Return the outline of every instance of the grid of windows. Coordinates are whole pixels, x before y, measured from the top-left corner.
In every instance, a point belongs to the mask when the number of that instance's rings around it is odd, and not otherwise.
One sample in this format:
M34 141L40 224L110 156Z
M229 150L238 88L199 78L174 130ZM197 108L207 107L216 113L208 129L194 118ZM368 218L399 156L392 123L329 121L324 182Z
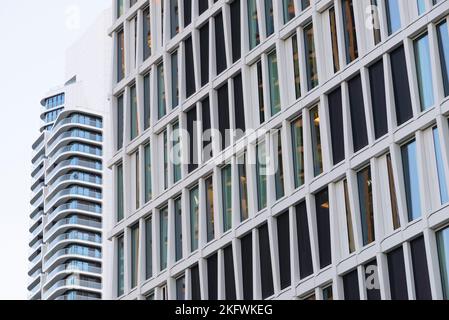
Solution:
M422 254L436 247L437 229L428 216L446 215L448 160L446 146L449 127L447 108L437 108L446 96L447 20L430 21L426 28L412 22L433 8L418 6L405 18L397 1L372 1L373 5L382 2L381 8L373 16L374 28L365 28L362 2L349 0L326 1L325 11L319 1L284 1L274 10L275 1L236 0L225 2L201 1L198 6L186 1L169 1L170 7L163 9L160 2L151 2L149 7L126 9L147 12L154 28L148 31L152 50L137 46L149 54L150 62L138 61L138 71L124 68L125 78L137 73L135 85L148 87L147 93L137 90L144 112L136 112L145 129L133 141L132 119L116 126L128 150L120 149L114 157L115 169L121 163L126 168L133 153L144 154L144 172L146 206L136 209L125 202L123 217L128 228L139 220L147 221L153 217L151 248L160 277L167 286L141 284L147 297L153 291L155 299L197 299L295 297L312 297L310 290L303 293L298 281L314 282L322 272L312 296L316 299L422 298L427 296L427 283L415 283L414 288L404 288L403 279L410 268L424 272L426 265L421 264ZM133 93L117 80L114 90L117 123L129 113L119 113L133 100L119 98ZM350 263L336 275L328 271L330 265L352 256L364 256L362 267ZM387 283L360 286L358 280L380 272ZM229 129L258 129L262 127L276 129L278 133L232 134ZM411 223L431 223L420 241L421 231L412 235L406 227ZM380 254L373 250L373 244L393 236L395 232L405 236L392 239ZM170 165L172 148L181 147L181 165ZM440 236L439 261L441 272L445 273L444 237ZM200 135L211 130L221 134L204 141ZM442 298L445 280L431 293ZM378 55L369 54L375 46L389 39L389 44L378 48ZM180 137L172 134L177 128L190 134ZM121 23L116 23L114 32L120 40ZM427 185L436 192L422 192ZM419 119L419 131L411 119ZM420 117L429 110L434 110L433 114ZM130 48L124 45L125 59ZM428 62L438 56L437 64ZM125 40L131 36L126 28ZM136 295L127 289L124 294ZM177 270L176 277L168 271Z

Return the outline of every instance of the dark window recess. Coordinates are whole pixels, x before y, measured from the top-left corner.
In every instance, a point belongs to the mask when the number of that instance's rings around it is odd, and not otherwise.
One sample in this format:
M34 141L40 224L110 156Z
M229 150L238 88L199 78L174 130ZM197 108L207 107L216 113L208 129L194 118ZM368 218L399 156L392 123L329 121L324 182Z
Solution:
M224 261L225 283L225 288L226 300L235 300L236 298L235 278L234 271L233 256L232 245L230 245L223 250L224 257Z
M149 74L144 77L144 128L145 130L149 128L151 124L150 111L151 107L150 88L150 76Z
M241 260L242 266L243 288L243 300L253 300L253 262L252 239L252 233L249 234L242 238L241 239L241 256L242 254Z
M190 36L189 38L185 40L185 60L186 82L186 94L187 98L191 96L196 91L195 80L194 66L193 55L192 39Z
M191 22L192 8L192 0L184 0L184 27L188 26Z
M232 54L233 62L235 62L241 58L241 34L240 11L241 13L240 6L240 0L235 0L230 4L231 20L231 25L232 47Z
M328 95L329 112L331 133L333 163L334 165L344 160L345 156L344 136L343 127L342 101L341 88L339 87Z
M344 295L344 299L347 300L360 300L360 296L358 280L358 275L357 268L349 273L343 276Z
M400 125L404 123L413 117L413 113L410 94L409 83L407 72L406 62L404 50L403 46L401 46L390 53L394 95L397 124Z
M216 68L217 74L221 73L227 68L226 51L224 32L223 21L223 16L221 12L215 16L215 35L216 57Z
M216 253L208 258L207 259L207 268L208 290L208 300L217 300L218 298L218 273L217 266L218 268L217 259L217 255Z
M187 112L187 130L189 134L189 158L188 169L189 173L193 171L197 168L198 164L197 153L196 151L197 149L196 145L197 141L197 137L195 125L197 118L196 108L193 108Z
M245 123L244 100L243 96L242 77L240 73L234 77L234 101L235 115L235 119L236 129L240 129L244 132L246 129ZM237 139L240 138L238 135Z
M388 260L388 267L391 297L392 300L408 300L408 296L406 278L403 250L401 246L393 251L387 254Z
M413 269L416 299L419 300L431 300L432 298L428 268L427 263L425 244L423 236L420 237L410 242L411 254Z
M271 258L271 253L269 241L269 235L268 226L269 225L265 224L259 228L259 237L260 259L261 282L262 292L262 299L265 299L269 297L274 294L273 280Z
M218 111L219 129L221 137L221 151L230 145L230 130L229 105L228 90L228 86L229 85L225 84L217 90L218 100Z
M116 145L118 151L119 150L123 147L123 133L124 127L123 123L124 119L124 105L123 96L121 96L117 98L117 147Z
M199 268L197 264L196 266L192 267L190 271L191 271L191 288L192 300L201 300L200 281L199 272Z
M367 300L381 300L381 297L379 285L379 277L377 264L376 260L374 260L364 265L365 277L365 283L367 295Z
M211 131L210 133L211 125L211 121L210 106L209 99L207 96L202 102L202 119L203 139L204 137L203 146L203 161L207 161L212 158L213 154L212 153L212 148Z
M357 152L368 144L368 140L366 122L363 95L360 74L348 81L349 94L350 106L351 117L352 131L354 152Z
M307 212L306 205L305 201L295 206L296 214L297 240L299 255L299 259L300 277L301 279L305 278L313 273L313 267L312 260L310 239Z
M387 111L386 107L385 84L383 66L383 61L382 59L369 67L370 88L371 92L372 112L374 120L374 126L376 140L383 136L388 132Z
M198 1L199 5L199 15L200 15L208 9L208 0L200 0Z
M328 192L327 187L326 189L320 192L315 195L316 212L316 216L318 237L320 268L323 268L331 264L331 250L330 227L329 207Z
M199 32L200 36L200 54L201 64L200 62L201 68L201 84L202 86L206 85L209 81L209 24L205 24L204 26L200 28Z
M289 226L289 212L287 211L279 216L277 219L278 243L279 255L280 279L281 289L284 289L290 286L291 282L290 254L290 242L289 235L290 237Z

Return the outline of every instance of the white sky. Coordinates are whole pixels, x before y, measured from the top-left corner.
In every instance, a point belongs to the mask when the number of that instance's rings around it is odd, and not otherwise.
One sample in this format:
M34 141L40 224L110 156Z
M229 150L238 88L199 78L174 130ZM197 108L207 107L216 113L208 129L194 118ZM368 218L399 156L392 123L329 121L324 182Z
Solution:
M69 79L64 79L65 51L83 32L86 28L94 22L98 14L111 5L111 0L2 0L0 8L0 299L27 299L28 235L30 206L31 162L31 145L38 135L39 126L40 100L50 88L59 86Z

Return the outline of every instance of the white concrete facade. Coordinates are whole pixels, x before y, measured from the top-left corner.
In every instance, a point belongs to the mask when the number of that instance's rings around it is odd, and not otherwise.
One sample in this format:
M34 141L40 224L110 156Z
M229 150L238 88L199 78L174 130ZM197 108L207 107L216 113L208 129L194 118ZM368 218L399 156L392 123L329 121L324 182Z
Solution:
M356 37L352 38L348 29L347 0L311 0L309 6L301 7L308 1L210 0L201 14L199 1L114 1L112 25L109 30L113 43L111 134L114 151L106 164L112 171L112 214L107 216L105 226L110 243L106 260L108 286L105 290L105 299L358 299L447 299L447 240L449 209L444 189L449 179L449 102L445 88L445 55L449 55L439 39L449 15L449 1L429 1L397 0L400 23L395 31L390 1L352 1ZM222 151L217 138L212 141L214 157L206 160L201 152L202 144L197 140L198 167L190 171L188 138L181 137L183 163L177 180L177 169L172 163L164 167L165 140L178 127L188 130L190 110L196 110L196 119L203 120L206 97L208 101L211 128L219 129L223 117L234 130L238 123L236 77L241 74L245 129L281 129L282 195L277 197L278 175L269 175L263 184L255 161L260 143L266 142L269 157L277 158L271 133L250 133L243 140L232 139L229 146ZM371 67L380 61L384 92L386 132L379 136ZM408 94L404 91L397 92L399 82L392 57L402 45L404 54L405 78L410 98L410 116L401 122L401 104ZM329 97L338 87L341 91L341 142L334 135ZM241 171L236 160L244 153L248 160L245 169L247 219L242 219ZM231 167L231 227L227 227L225 186L223 168ZM250 49L251 35L248 10L253 2L257 10L258 44ZM425 64L430 77L418 67L423 58L417 43L423 34L426 39L430 64ZM372 20L372 2L378 3L380 41L376 42L376 35L366 23ZM301 152L297 153L293 145L293 122L301 118ZM240 57L234 58L233 25L240 21ZM220 40L215 39L222 20L225 67L220 73ZM293 4L292 18L284 24L283 2ZM274 91L278 89L281 112L270 111ZM308 58L307 30L313 28L314 51ZM315 56L317 85L310 87L312 68L309 61ZM265 13L270 2L273 6L273 32ZM197 198L198 229L191 226L196 213L192 206L192 198ZM278 88L273 83L273 51L277 62ZM343 159L335 163L335 147L343 144ZM331 34L331 7L335 13L336 37ZM178 81L172 80L174 51L176 55ZM234 2L239 3L240 18L232 19ZM361 123L357 119L363 109L364 132L355 132ZM187 3L191 3L191 23L185 23ZM297 67L292 53L295 34L298 54ZM189 95L189 78L193 72L195 91ZM223 104L220 89L227 85L227 103ZM261 188L266 188L265 202L260 209ZM210 29L206 38L201 36L201 30L207 23ZM251 251L242 248L243 238L249 239ZM193 65L185 60L191 44ZM146 43L151 43L151 54L144 59ZM288 238L283 231L280 220L287 221ZM207 38L207 58L200 55ZM303 160L296 166L294 155L302 154ZM144 35L146 21L150 21L149 36ZM357 91L364 104L357 109ZM351 40L357 43L357 56L352 58L354 46ZM416 150L411 157L407 147L411 145ZM419 203L418 216L414 216L417 198ZM222 105L228 108L228 118L223 114ZM352 86L359 75L361 86ZM260 105L264 108L264 122L261 117ZM164 78L158 77L163 66ZM298 78L299 93L294 85ZM201 73L207 61L207 72ZM207 187L212 176L212 189ZM411 165L407 155L417 164Z

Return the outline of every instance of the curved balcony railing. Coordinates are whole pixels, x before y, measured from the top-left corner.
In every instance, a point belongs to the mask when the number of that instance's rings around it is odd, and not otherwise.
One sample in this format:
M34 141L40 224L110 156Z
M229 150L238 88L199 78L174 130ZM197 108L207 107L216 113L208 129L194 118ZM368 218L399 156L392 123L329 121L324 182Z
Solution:
M40 253L30 261L31 266L33 266L37 263L42 259L42 252Z
M60 296L54 299L57 300L98 300L102 299L98 297L87 296L75 293L71 293L69 294Z
M41 233L42 233L43 229L43 224L40 224L38 227L37 226L33 232L31 232L31 237L30 235L31 240L33 238L37 235Z
M75 130L71 130L67 132L65 132L59 135L58 136L55 140L51 142L48 149L51 150L53 147L55 145L63 139L68 138L79 138L88 140L96 142L102 142L103 140L102 135L97 133L92 133L87 131L76 129Z
M35 252L38 247L43 244L43 241L41 240L39 240L33 244L29 249L29 255L30 255Z
M101 129L103 127L101 119L96 119L86 116L78 115L74 115L60 121L55 127L55 132L60 127L66 124L79 124L93 127Z
M49 161L49 164L52 164L57 158L59 156L62 154L72 152L77 152L100 157L102 156L102 152L101 148L92 147L87 145L79 144L73 144L71 145L65 146L59 149L56 153L52 155Z
M92 190L91 189L77 186L74 186L67 189L65 189L57 193L48 200L49 202L49 207L53 206L53 202L57 201L61 197L69 195L74 196L82 196L96 199L101 200L102 198L102 194L103 193Z
M29 281L34 281L35 278L42 273L42 269L40 268L39 268L33 272L30 276L30 279L33 279Z
M89 174L88 173L78 172L72 172L72 173L64 175L63 175L58 178L52 183L53 187L48 191L48 194L51 194L58 186L61 182L68 181L77 181L101 185L102 183L102 178L98 176Z
M101 162L93 161L82 160L78 158L74 158L66 160L65 160L61 162L55 167L51 169L48 173L51 174L58 171L60 169L64 167L75 166L101 171L102 170L102 166ZM52 177L48 179L51 180Z
M54 210L51 213L48 217L48 221L52 221L60 212L68 210L74 210L85 211L93 213L99 214L103 213L100 205L89 205L81 203L77 201L72 201L72 202L64 204L60 206L59 206Z
M50 252L53 248L56 245L60 242L66 240L78 240L95 243L100 244L101 244L102 240L100 235L86 234L87 233L77 232L68 232L70 233L65 233L60 235L55 238L48 244L49 248L48 251Z
M34 171L36 167L40 165L41 161L45 158L45 153L42 153L36 160L32 161L33 168L33 172Z
M50 296L53 292L59 288L64 287L77 286L85 288L88 288L96 290L101 290L101 283L93 281L87 280L82 280L78 278L74 277L69 278L61 280L58 281L45 291L44 296L46 298Z
M32 175L31 175L33 179L33 183L32 184L34 184L34 182L40 178L43 174L45 169L43 165L42 166L37 172L36 169L33 169Z
M88 258L102 259L101 258L101 251L85 247L75 246L71 246L71 247L59 250L54 254L51 257L46 263L46 267L52 264L55 260L62 256L67 255L75 255L82 256Z
M33 288L29 290L28 297L28 299L30 299L39 292L41 287L39 281Z
M69 272L86 272L100 275L102 271L102 269L101 268L88 265L82 265L74 263L66 263L68 264L63 264L58 266L51 271L47 274L47 279L50 280L57 274L64 271Z

